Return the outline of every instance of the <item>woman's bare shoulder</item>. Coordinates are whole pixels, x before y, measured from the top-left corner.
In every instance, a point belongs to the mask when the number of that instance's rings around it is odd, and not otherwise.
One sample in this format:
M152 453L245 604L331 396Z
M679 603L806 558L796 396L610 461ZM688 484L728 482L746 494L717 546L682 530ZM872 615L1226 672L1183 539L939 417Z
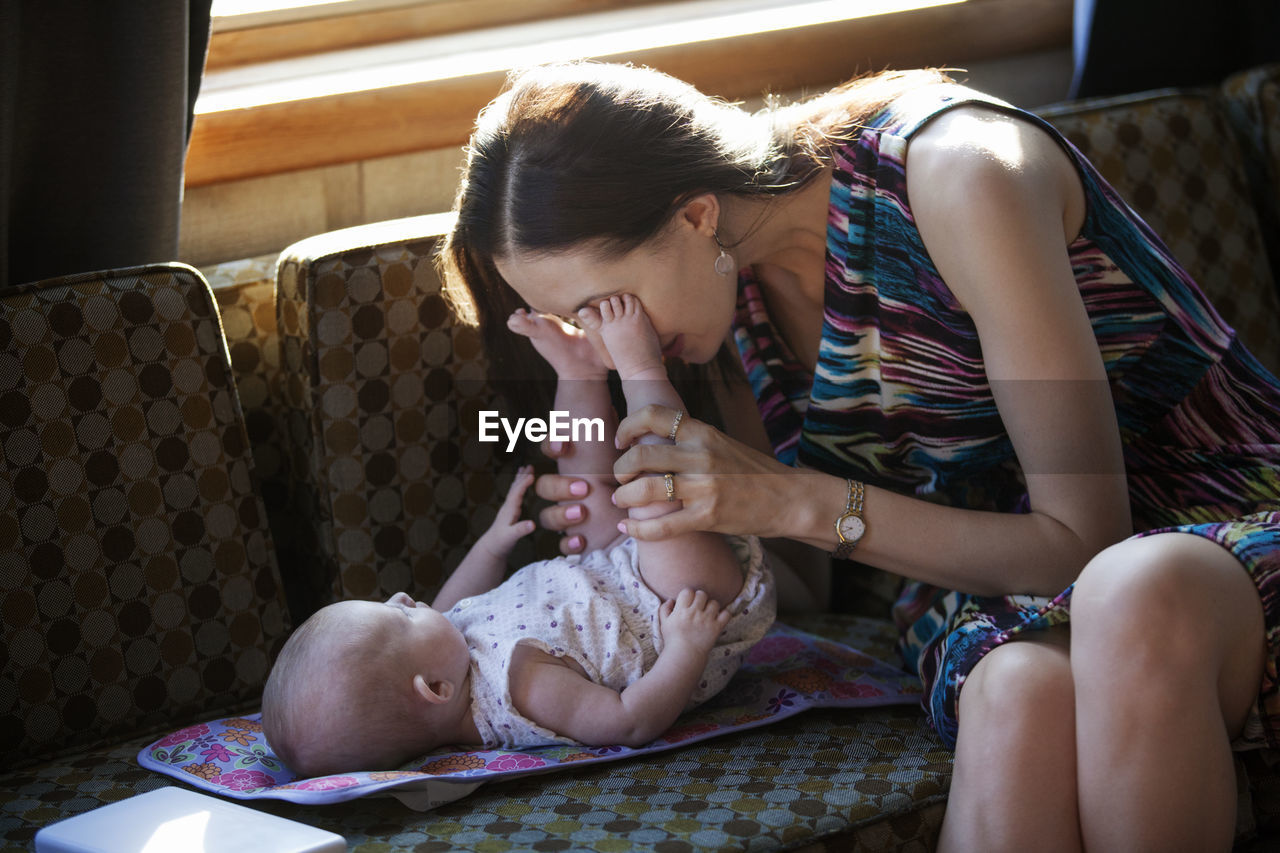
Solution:
M906 175L912 211L927 218L950 219L978 208L1024 210L1028 207L1050 206L1062 219L1065 239L1069 242L1079 230L1084 214L1083 188L1074 163L1060 144L1047 130L1026 119L983 105L966 105L954 108L932 120L913 136L908 149Z

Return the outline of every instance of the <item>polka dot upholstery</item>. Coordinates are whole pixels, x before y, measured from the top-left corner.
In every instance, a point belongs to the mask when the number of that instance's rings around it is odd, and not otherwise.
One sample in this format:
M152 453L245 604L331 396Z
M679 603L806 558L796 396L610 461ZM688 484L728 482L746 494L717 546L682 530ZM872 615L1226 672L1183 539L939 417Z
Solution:
M256 700L286 625L282 592L261 502L252 486L248 445L215 307L205 281L191 268L172 264L71 277L9 289L0 293L0 577L5 657L0 683L0 766L12 766L72 748L89 747Z
M311 569L318 550L316 534L300 501L309 493L298 491L287 437L289 410L285 403L285 373L282 369L275 300L276 254L263 257L223 263L204 270L218 305L231 361L233 377L244 412L259 493L263 500L291 615L296 624L329 599L331 589Z
M332 584L333 597L375 599L403 590L428 601L471 544L489 525L516 464L475 439L479 409L495 407L477 331L456 324L442 296L432 260L435 243L431 218L414 218L322 235L292 246L281 257L278 276L278 313L288 412L287 437L302 507L318 535L318 553L311 571Z
M1222 86L1224 104L1246 154L1246 168L1255 206L1259 215L1276 285L1280 289L1280 64L1271 64L1239 73L1227 79Z
M1250 191L1241 151L1216 92L1167 92L1086 100L1038 111L1068 137L1165 242L1250 350L1274 372L1280 372L1280 307Z

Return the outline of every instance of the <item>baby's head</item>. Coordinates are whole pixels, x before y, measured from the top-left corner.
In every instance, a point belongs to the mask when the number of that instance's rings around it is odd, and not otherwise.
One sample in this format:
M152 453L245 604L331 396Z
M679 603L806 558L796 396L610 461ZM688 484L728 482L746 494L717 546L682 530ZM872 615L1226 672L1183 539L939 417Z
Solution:
M288 639L271 672L263 696L263 727L268 743L286 765L303 777L359 770L389 769L452 739L460 718L469 713L469 653L462 634L440 613L400 592L384 602L345 601L326 606L309 619Z

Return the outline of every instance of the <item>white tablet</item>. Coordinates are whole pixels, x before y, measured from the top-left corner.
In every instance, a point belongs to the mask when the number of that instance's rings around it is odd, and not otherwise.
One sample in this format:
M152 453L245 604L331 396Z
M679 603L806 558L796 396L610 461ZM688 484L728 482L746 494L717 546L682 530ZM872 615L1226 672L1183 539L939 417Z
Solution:
M42 828L35 836L36 853L168 853L185 850L194 853L248 853L252 851L274 851L278 853L345 853L347 846L343 836L211 796L175 787L165 787L89 811Z

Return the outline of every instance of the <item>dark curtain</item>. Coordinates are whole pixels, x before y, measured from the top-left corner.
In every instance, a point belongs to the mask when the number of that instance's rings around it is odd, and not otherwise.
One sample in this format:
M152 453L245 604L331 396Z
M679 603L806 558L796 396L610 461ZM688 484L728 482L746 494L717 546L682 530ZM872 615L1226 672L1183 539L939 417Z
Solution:
M209 39L211 0L0 0L0 219L0 287L67 274L177 259L184 158Z
M1280 59L1280 0L1075 0L1075 73L1070 97L1114 95L1165 87L1215 85L1235 71Z

